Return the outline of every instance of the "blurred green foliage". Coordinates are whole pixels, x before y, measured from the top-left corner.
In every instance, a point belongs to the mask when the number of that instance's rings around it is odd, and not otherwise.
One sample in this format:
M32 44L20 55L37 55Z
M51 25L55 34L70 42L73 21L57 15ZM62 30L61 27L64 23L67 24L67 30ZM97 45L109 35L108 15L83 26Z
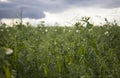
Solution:
M120 47L120 27L116 24L112 24L107 22L105 25L101 26L95 26L92 24L88 22L89 18L83 18L83 20L86 24L88 26L84 27L80 22L77 22L74 26L70 27L50 26L45 26L43 23L38 25L37 27L31 26L30 24L24 25L18 24L11 27L7 27L4 23L0 25L0 78L120 78ZM3 47L7 47L11 48L14 52L13 54L9 56L5 54L5 51Z

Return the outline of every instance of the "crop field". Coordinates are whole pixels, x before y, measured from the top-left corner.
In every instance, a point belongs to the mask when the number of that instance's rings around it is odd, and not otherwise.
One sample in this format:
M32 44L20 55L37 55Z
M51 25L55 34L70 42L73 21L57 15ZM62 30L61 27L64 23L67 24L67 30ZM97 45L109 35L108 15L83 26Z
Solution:
M32 26L29 24L24 25L20 23L20 24L13 25L12 27L8 27L4 24L0 24L0 78L120 78L120 28L117 24L107 22L107 23L101 26L95 26L87 21L85 22L87 26L83 26L80 22L78 22L74 25L70 27L64 26L65 27L55 26L45 26L44 24L40 24L36 27Z

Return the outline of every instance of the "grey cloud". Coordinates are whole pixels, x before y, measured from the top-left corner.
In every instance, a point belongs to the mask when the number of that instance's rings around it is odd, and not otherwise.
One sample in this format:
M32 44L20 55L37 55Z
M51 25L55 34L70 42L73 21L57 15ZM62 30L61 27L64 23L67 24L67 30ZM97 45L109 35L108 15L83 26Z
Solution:
M109 8L113 8L120 7L120 1L118 0L30 0L32 1L28 0L8 0L11 2L9 3L0 3L0 18L7 18L18 17L18 15L17 15L21 7L22 9L23 7L23 17L36 18L41 18L45 17L44 13L43 13L44 11L53 12L58 12L63 11L73 6L82 7L94 7Z
M118 0L65 0L64 2L68 5L72 5L82 7L95 7L108 8L113 8L120 7L119 3L120 5L120 1Z
M16 10L10 9L0 9L0 18L14 18L19 16L17 15L18 13Z
M36 18L37 19L46 17L44 16L46 15L42 12L44 11L40 11L42 10L36 7L23 7L23 17Z
M31 18L36 18L34 19L44 18L45 17L45 13L44 15L43 11L40 10L35 8L23 8L22 14L23 16L23 18L28 18L26 17ZM11 8L13 9L0 9L0 18L19 18L20 17L20 13L21 9L19 8L20 9L16 8Z
M45 16L45 15L42 9L38 8L40 7L35 5L35 3L32 7L32 4L28 4L23 0L23 1L12 0L14 1L10 0L13 2L7 3L0 3L0 19L3 18L18 18L20 15L20 11L22 7L23 12L23 14L22 12L23 18L29 17L27 18L36 18L34 19L44 18ZM28 3L29 3L28 0L26 0Z
M111 1L107 0L109 1L109 4L106 5L105 8L119 8L120 6L120 0L109 0Z

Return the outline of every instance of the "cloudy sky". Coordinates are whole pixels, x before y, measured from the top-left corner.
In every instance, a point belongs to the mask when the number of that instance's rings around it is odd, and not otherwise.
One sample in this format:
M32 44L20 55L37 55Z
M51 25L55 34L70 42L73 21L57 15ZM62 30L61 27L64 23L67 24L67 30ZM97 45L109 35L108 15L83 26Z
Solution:
M109 21L117 20L117 22L120 22L120 0L0 0L0 20L9 24L14 23L12 22L18 21L17 17L18 19L20 16L20 12L22 8L23 20L25 22L29 22L33 24L36 24L40 22L40 21L44 21L48 24L55 24L56 22L60 24L61 25L68 25L73 24L77 19L78 21L81 17L88 16L86 17L91 17L91 22L95 23L96 24L102 23L104 22L104 18L108 18Z

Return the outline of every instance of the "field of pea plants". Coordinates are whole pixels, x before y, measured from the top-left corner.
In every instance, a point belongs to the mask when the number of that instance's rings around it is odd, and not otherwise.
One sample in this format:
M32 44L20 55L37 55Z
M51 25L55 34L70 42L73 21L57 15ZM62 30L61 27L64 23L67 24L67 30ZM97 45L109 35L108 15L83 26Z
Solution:
M0 78L120 78L120 26L115 23L111 23L107 22L104 25L100 26L95 26L87 21L83 20L86 24L86 26L85 26L79 22L78 22L74 25L69 27L65 26L46 26L43 24L38 24L37 28L29 24L24 25L20 23L21 24L16 24L11 27L3 23L0 24Z

